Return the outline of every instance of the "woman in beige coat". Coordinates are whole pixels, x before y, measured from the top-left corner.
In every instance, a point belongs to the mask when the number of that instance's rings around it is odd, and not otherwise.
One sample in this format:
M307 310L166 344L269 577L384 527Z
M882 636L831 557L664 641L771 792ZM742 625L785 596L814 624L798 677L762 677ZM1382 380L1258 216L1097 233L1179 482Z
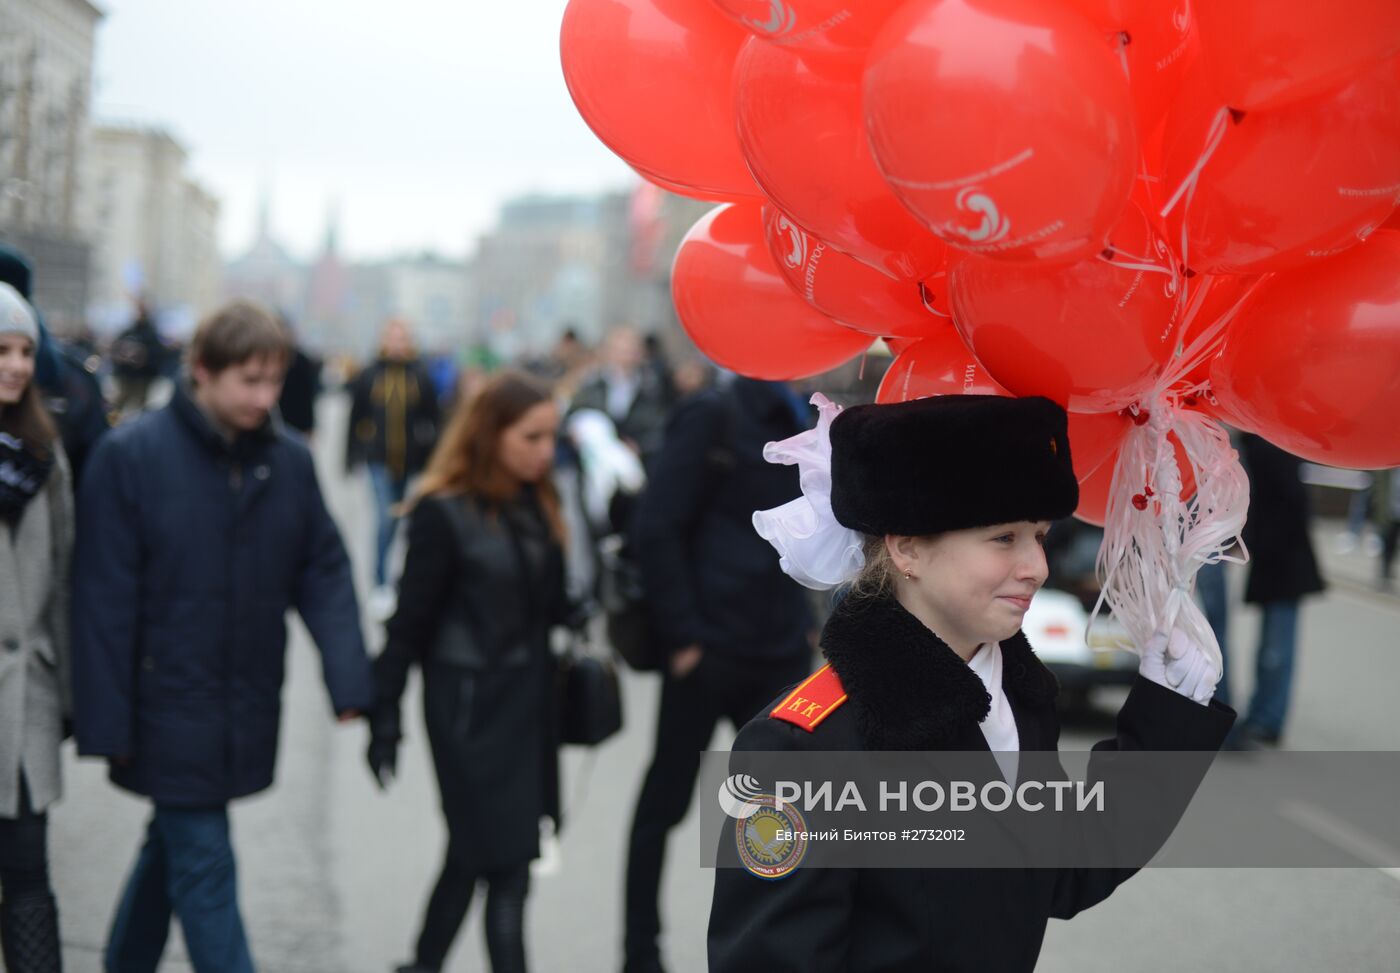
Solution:
M61 794L59 750L70 708L68 669L68 572L73 530L70 476L58 437L32 383L38 334L35 312L14 289L0 282L0 936L5 968L12 973L56 973L61 970L56 906L48 878L45 811Z

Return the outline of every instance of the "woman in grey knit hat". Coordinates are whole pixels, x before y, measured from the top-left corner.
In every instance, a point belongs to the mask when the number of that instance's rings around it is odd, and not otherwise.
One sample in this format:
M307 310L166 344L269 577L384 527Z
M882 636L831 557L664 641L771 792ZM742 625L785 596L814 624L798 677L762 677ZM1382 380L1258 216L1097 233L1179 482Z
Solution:
M73 534L70 474L54 424L42 404L32 381L38 334L35 312L13 287L0 283L0 935L5 967L11 973L56 973L61 970L57 910L48 875L46 810L61 794L59 750L70 708L68 669L68 571Z

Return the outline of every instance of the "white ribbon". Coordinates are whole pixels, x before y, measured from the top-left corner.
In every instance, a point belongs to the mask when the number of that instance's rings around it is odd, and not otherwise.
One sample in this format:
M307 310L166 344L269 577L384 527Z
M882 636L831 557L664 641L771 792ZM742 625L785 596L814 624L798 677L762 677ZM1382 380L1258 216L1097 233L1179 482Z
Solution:
M817 590L829 590L854 580L864 565L863 535L837 522L831 507L831 458L830 425L842 408L819 393L812 396L811 403L819 408L819 418L816 427L786 440L768 443L764 449L764 459L771 463L798 466L802 496L776 508L754 512L753 521L756 531L778 551L782 570L805 587Z

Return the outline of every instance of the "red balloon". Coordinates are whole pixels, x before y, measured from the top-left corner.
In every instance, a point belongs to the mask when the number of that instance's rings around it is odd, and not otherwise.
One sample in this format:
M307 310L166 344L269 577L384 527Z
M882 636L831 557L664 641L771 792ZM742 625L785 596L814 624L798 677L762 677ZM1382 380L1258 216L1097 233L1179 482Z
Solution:
M1199 19L1203 57L1215 89L1231 108L1252 110L1275 107L1334 87L1364 68L1400 50L1400 5L1393 0L1349 0L1331 3L1303 0L1203 0L1193 5Z
M1400 209L1396 209L1392 213L1382 225L1383 229L1400 229Z
M1192 280L1188 309L1182 323L1180 345L1183 353L1198 354L1191 349L1194 343L1245 298L1250 288L1259 278L1253 275L1199 275ZM1228 325L1199 350L1210 352L1203 360L1183 377L1184 384L1194 386L1208 381L1210 362L1224 342ZM1195 312L1191 313L1190 306L1195 306ZM1199 288L1204 294L1195 293Z
M1341 89L1270 111L1249 112L1228 123L1219 144L1202 169L1192 198L1179 202L1168 218L1172 240L1179 240L1183 221L1187 230L1186 262L1195 270L1211 273L1254 273L1295 268L1325 258L1359 242L1386 219L1400 197L1400 58L1372 67ZM1167 120L1162 190L1169 194L1183 183L1201 158L1209 129L1221 106L1192 98Z
M1131 205L1110 239L1118 255L1112 260L1097 256L1065 268L1002 263L962 254L951 259L951 300L956 326L977 357L1004 386L1018 396L1043 395L1076 412L1113 412L1133 403L1154 384L1172 351L1177 304L1175 281L1169 274L1133 269L1134 258L1170 266L1175 259L1137 205Z
M660 176L632 165L633 169L641 178L667 192L701 201L722 202L732 201L735 197L733 193L723 193L699 190L692 187L677 184Z
M903 338L895 336L888 336L883 339L884 343L892 356L896 358L922 339L910 338Z
M782 380L806 377L832 369L866 350L872 338L844 327L812 308L791 291L776 268L764 238L761 208L758 204L737 203L718 207L701 218L683 239L672 270L672 295L680 322L700 350L717 364L753 378Z
M1108 502L1111 493L1112 481L1120 453L1116 448L1095 470L1080 479L1080 502L1074 514L1076 518L1097 527L1103 527L1106 521ZM1175 433L1168 433L1168 439L1173 445L1182 481L1182 497L1189 501L1196 493L1196 478L1185 451ZM1123 483L1119 488L1129 493L1125 499L1131 502L1133 496L1140 495L1147 499L1147 479L1145 469L1140 478Z
M860 0L859 4L846 0L714 0L718 7L733 20L770 44L805 51L851 53L865 51L884 22L905 0Z
M816 309L846 326L873 336L895 335L921 337L943 328L951 329L951 317L941 317L924 304L919 283L912 281L897 281L843 253L804 231L775 207L767 206L764 210L765 232L770 252L779 271L792 289Z
M1165 3L1160 0L1061 0L1066 6L1077 10L1099 29L1111 35L1120 46L1132 93L1140 137L1155 127L1170 106L1185 73L1199 57L1199 40L1190 2Z
M1132 421L1120 412L1110 413L1087 414L1070 412L1068 416L1068 432L1073 466L1077 478L1081 483L1111 457L1115 455L1124 437L1132 426Z
M1116 50L1106 37L1075 12L1036 0L915 0L891 18L873 44L865 76L865 111L870 141L879 167L897 195L935 234L953 246L988 257L1069 262L1097 253L1133 188L1137 156L1131 96Z
M563 19L560 46L565 81L581 116L601 141L648 178L658 177L664 188L705 196L756 197L760 193L747 170L734 133L732 73L737 51L748 35L707 4L665 0L570 0Z
M753 175L769 199L806 230L866 263L896 277L917 279L936 271L944 262L946 247L907 211L881 176L868 147L861 105L861 61L806 56L754 39L742 49L735 71L738 135Z
M1078 519L1093 526L1101 528L1105 526L1108 500L1110 495L1114 463L1104 462L1088 476L1079 481L1079 504L1073 515ZM1113 462L1116 463L1116 451Z
M1220 356L1212 363L1210 375L1214 393L1224 406L1275 445L1311 461L1358 469L1400 466L1400 314L1400 231L1380 230L1361 245L1328 260L1264 282L1239 312Z
M949 328L915 342L902 350L886 372L876 396L877 403L896 403L940 395L959 394L1010 395L989 376L953 328Z

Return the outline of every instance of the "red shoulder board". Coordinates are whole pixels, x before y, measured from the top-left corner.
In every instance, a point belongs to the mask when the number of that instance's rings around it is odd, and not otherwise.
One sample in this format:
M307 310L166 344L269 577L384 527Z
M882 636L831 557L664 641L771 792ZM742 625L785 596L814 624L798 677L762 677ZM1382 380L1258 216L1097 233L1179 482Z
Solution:
M768 714L772 718L787 721L809 732L813 731L822 721L847 700L847 695L837 674L828 663L801 683Z

